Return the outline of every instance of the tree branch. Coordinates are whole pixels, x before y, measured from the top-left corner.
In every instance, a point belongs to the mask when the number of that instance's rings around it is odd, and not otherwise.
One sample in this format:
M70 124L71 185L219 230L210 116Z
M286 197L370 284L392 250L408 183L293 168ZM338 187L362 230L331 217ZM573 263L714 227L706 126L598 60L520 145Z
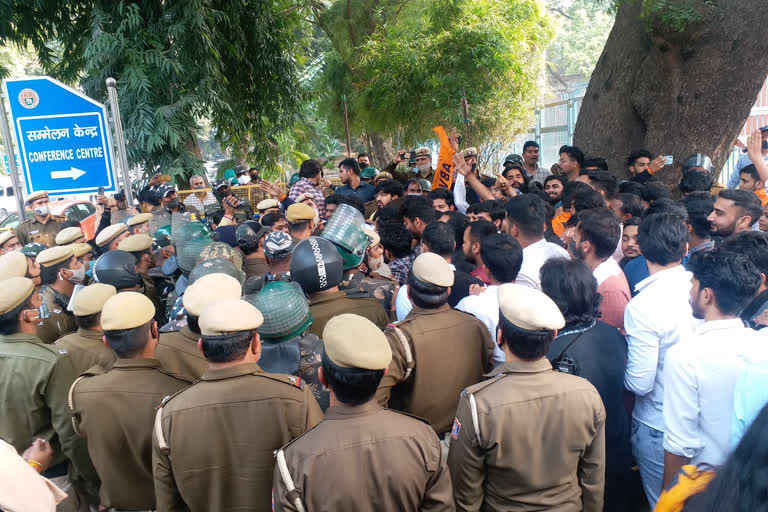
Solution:
M564 17L568 19L573 19L573 17L567 14L560 8L555 8L551 7L550 6L549 11L559 14Z

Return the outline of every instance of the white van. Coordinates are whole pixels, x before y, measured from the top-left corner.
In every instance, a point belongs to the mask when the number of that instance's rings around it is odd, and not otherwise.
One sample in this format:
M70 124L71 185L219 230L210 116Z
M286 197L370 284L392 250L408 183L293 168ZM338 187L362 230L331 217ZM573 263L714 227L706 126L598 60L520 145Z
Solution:
M3 219L9 214L17 211L17 206L11 179L8 175L0 174L0 221Z

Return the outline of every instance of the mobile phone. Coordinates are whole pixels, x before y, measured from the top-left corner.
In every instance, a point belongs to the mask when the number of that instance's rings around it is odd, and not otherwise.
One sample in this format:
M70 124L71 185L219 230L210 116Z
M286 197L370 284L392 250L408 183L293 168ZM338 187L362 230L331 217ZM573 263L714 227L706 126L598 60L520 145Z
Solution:
M404 160L409 160L411 156L410 157L410 152L403 152L402 155L403 155L402 158Z
M104 187L102 186L98 188L98 195L104 195Z
M673 163L673 156L671 155L666 155L665 157L664 155L665 161L665 165L672 165Z

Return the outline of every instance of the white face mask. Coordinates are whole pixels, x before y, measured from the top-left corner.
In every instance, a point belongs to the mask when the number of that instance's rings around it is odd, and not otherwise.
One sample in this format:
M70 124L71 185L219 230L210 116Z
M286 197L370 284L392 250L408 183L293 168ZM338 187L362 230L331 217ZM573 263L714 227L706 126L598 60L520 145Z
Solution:
M71 283L76 284L82 284L85 279L86 275L86 271L85 266L81 266L76 269L68 269L73 274L68 279Z
M246 174L241 176L237 178L238 183L242 185L246 185L251 182L251 180L250 176Z
M418 165L416 167L418 171L424 173L430 170L431 170L431 163L426 163Z
M34 208L34 213L39 216L44 217L48 216L49 214L49 208L47 204L46 204Z

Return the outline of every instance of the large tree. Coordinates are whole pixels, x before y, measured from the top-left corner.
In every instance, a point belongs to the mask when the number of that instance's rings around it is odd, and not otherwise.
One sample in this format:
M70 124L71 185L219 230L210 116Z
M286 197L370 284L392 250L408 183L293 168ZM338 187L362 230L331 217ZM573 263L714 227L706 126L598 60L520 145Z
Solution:
M606 157L612 169L625 173L624 160L630 151L644 147L656 154L674 155L675 168L663 170L658 177L669 184L678 181L682 160L695 151L710 155L718 170L729 154L733 141L745 121L768 72L768 38L762 36L768 23L768 12L764 0L620 0L614 26L591 78L575 129L574 143L591 155Z

